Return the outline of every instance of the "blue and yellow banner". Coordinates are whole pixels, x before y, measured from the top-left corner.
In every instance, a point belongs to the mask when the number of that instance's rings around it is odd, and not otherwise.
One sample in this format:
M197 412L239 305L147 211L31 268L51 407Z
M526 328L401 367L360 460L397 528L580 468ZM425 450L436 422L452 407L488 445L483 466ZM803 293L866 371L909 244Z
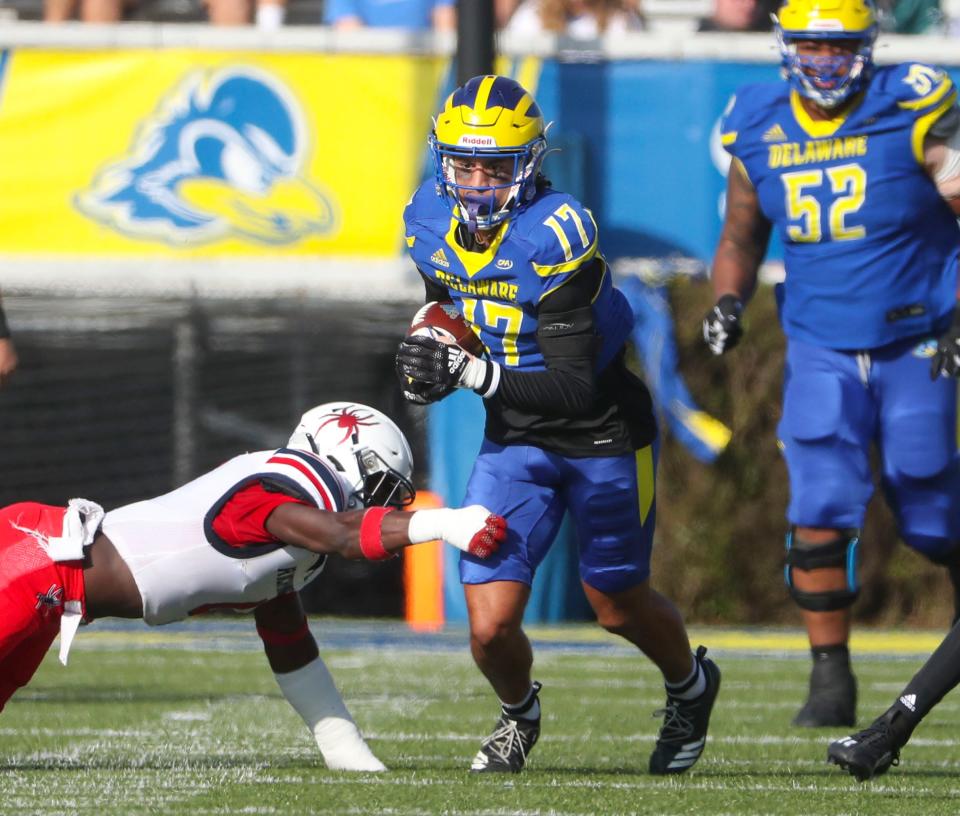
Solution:
M442 58L395 55L339 55L139 49L135 50L58 52L33 50L6 52L0 114L0 247L4 253L116 256L149 255L184 257L283 255L398 256L402 246L402 208L420 178L423 149L445 62Z

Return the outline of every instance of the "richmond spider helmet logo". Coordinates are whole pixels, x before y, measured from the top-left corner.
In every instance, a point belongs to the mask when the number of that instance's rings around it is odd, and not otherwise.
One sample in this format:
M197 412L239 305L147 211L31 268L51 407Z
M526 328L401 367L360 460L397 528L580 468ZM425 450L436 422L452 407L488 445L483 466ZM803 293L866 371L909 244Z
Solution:
M76 196L75 206L87 216L128 236L180 245L194 245L232 238L274 245L290 244L309 235L331 233L336 221L330 197L305 176L309 135L300 106L288 89L272 76L251 67L234 67L222 70L193 72L180 82L134 135L127 155L101 168L88 189Z
M367 413L365 416L353 407L345 407L324 415L318 429L318 432L331 425L344 429L344 435L338 444L345 442L355 435L359 438L359 427L372 427L379 424L374 418L372 413Z

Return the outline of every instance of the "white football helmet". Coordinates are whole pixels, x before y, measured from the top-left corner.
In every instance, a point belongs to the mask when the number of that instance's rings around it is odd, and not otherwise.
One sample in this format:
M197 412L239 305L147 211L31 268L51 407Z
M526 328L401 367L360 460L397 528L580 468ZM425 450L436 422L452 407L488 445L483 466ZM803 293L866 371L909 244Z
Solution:
M413 465L410 447L404 435L393 421L381 412L363 404L347 402L332 402L317 406L304 413L286 446L313 452L329 462L348 487L348 507L385 506L403 507L412 503L416 494L411 482Z

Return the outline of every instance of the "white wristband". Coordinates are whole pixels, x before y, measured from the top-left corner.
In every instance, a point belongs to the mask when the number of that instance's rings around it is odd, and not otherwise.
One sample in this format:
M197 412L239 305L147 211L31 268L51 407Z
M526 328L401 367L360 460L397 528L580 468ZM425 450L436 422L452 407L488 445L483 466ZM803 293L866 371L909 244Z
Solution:
M292 672L274 675L284 696L305 722L312 733L328 767L333 770L368 771L385 771L385 766L375 756L365 742L345 705L323 660L319 656L308 664Z

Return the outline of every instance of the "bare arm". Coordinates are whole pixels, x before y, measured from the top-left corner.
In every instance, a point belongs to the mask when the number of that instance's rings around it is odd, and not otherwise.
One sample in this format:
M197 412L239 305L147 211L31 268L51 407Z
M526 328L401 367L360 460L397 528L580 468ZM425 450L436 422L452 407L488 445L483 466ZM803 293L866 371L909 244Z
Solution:
M14 344L11 338L0 338L0 387L4 386L18 366L18 358Z
M728 177L725 219L714 259L711 273L715 296L732 295L744 303L751 297L756 286L758 270L767 248L771 230L771 224L761 211L757 194L739 163L735 160L731 165Z
M325 511L299 503L287 503L276 507L270 514L265 524L266 530L281 542L322 554L336 554L348 559L379 559L388 557L409 545L439 539L480 558L485 558L495 552L506 535L506 521L478 504L456 509L429 509L408 513L374 507L363 510L336 512Z
M325 511L299 503L289 503L278 506L269 516L265 526L268 532L284 543L322 554L336 554L347 559L364 558L360 545L360 529L366 510L335 512ZM393 512L384 516L381 523L381 538L384 549L391 554L413 543L407 535L411 513Z
M0 300L0 387L2 387L14 372L18 365L18 358L2 306L2 300Z
M447 5L445 6L435 6L431 12L432 24L434 30L443 32L456 30L457 22L455 5Z

